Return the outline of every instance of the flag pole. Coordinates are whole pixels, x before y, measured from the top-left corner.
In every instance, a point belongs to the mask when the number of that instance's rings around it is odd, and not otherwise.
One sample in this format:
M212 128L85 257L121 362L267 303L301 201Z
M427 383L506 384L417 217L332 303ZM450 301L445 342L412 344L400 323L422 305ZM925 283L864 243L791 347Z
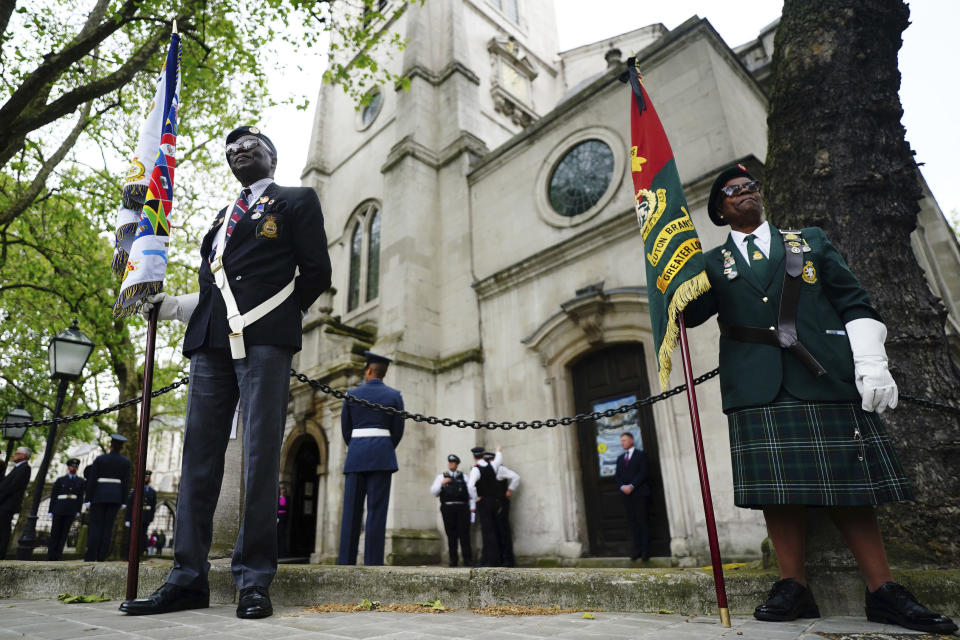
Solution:
M718 539L704 449L694 382L693 378L688 341L683 313L681 311L678 315L680 344L682 356L684 376L692 426L694 445L701 488L714 581L721 624L725 627L731 626Z
M126 600L131 600L137 597L142 536L141 537L143 503L148 443L156 335L159 305L155 305L149 314L146 340L143 383L138 440L138 453L132 504L130 507L132 511L131 519L126 587Z

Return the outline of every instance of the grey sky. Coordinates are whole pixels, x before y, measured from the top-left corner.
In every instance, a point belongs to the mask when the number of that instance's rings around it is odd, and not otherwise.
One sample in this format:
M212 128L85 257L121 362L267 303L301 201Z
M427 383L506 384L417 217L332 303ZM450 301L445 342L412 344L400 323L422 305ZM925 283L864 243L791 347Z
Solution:
M960 102L960 88L952 80L952 65L960 60L960 39L956 38L955 27L960 21L960 3L953 0L915 0L910 3L912 24L905 33L900 58L902 79L901 93L907 137L916 153L926 180L944 212L960 209L960 183L952 174L955 152L960 146L960 129L953 122L953 113ZM782 6L782 0L593 0L555 0L560 48L569 49L659 21L671 29L694 15L707 18L729 45L736 46L756 37L760 30L778 17ZM289 68L272 83L271 90L281 95L304 95L311 99L311 107L302 112L290 107L276 107L265 114L261 124L281 149L281 163L278 167L277 180L283 184L299 184L299 175L305 163L313 114L312 101L320 88L320 76L325 60L319 55L315 61L302 61L309 72L298 73Z

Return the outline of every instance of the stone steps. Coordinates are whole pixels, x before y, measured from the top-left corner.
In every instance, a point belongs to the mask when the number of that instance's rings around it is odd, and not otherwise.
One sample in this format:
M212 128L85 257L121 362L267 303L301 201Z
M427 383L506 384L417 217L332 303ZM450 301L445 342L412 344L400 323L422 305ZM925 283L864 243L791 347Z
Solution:
M661 609L684 614L715 614L716 602L711 571L700 569L515 568L349 567L314 565L281 565L269 592L277 605L298 606L329 602L357 602L363 599L407 603L439 599L446 605L459 608L506 604L591 608L627 612L657 612ZM59 593L102 594L121 600L125 591L126 563L111 563L1 561L0 566L0 598L55 598ZM956 617L960 616L960 570L896 571L895 576L930 607ZM863 586L856 572L830 572L817 574L810 579L823 615L863 615ZM768 572L742 569L726 572L726 584L731 614L747 615L763 600L776 575ZM237 598L228 560L214 561L210 574L211 602L230 603ZM140 594L150 593L162 583L172 563L166 560L148 560L141 564Z

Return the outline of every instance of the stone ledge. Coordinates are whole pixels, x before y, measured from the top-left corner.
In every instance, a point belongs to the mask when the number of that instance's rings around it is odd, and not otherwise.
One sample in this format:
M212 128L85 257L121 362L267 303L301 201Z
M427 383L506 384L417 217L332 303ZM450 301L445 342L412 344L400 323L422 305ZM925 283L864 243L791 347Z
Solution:
M364 598L386 602L414 602L438 598L454 608L477 607L496 604L538 605L577 608L594 607L610 611L653 612L665 609L684 614L713 614L716 606L712 576L707 570L670 568L660 569L489 569L421 567L347 567L316 565L281 565L270 592L276 605L301 606L331 601L354 602ZM41 562L1 561L0 566L0 598L54 598L60 593L102 593L117 600L123 598L126 572L125 563ZM930 607L957 618L960 613L960 570L896 571L894 575ZM813 584L823 615L863 615L863 587L855 572L820 573ZM737 615L749 615L766 594L777 575L766 571L738 570L727 572L726 581L730 612ZM237 597L228 561L214 561L211 570L211 602L230 603ZM141 564L140 594L150 593L163 581L171 562L153 560Z

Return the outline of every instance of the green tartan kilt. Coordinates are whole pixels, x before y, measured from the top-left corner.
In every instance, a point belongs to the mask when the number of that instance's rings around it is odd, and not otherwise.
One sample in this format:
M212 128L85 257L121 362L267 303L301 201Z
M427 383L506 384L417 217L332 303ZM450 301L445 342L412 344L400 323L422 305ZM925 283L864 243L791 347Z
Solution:
M754 508L771 504L788 504L822 506L859 506L913 499L913 492L886 432L877 414L863 411L858 404L840 402L822 403L802 401L782 392L771 405L736 411L728 415L735 501L737 507Z

